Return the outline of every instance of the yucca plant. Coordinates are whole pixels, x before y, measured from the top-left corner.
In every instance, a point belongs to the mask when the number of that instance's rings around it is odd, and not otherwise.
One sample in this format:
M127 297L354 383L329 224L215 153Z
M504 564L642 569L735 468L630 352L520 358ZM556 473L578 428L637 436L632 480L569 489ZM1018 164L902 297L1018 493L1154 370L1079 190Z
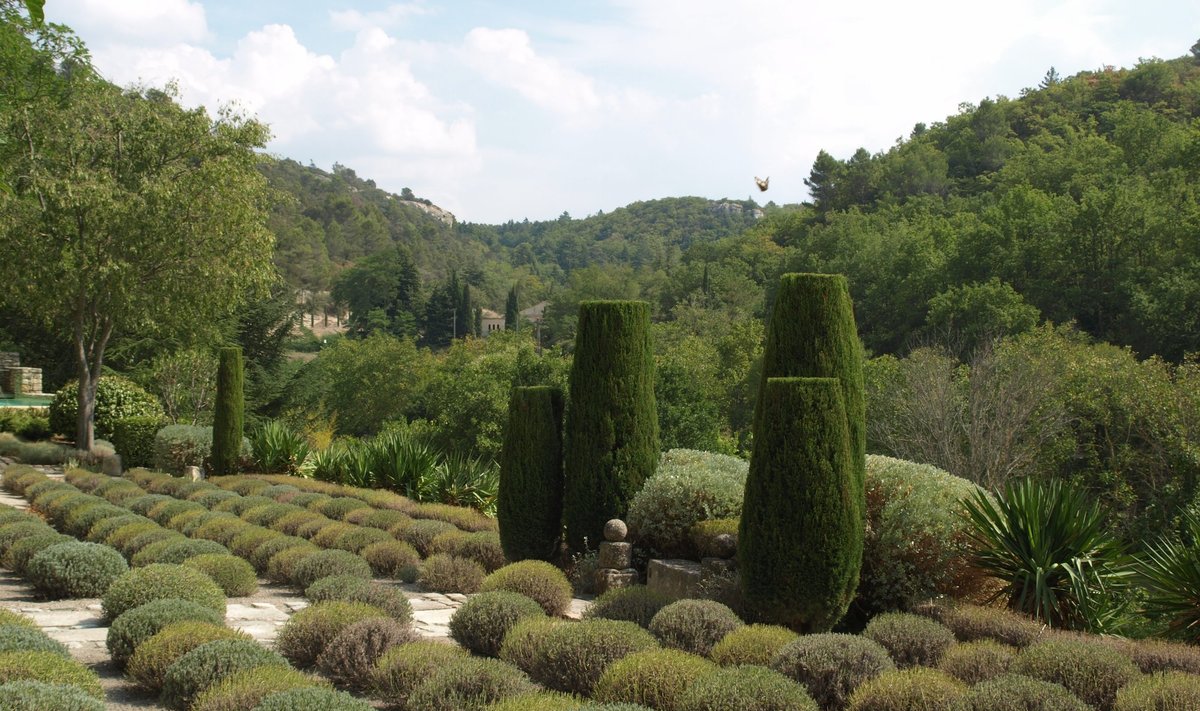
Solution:
M440 457L436 449L417 439L395 432L388 432L375 437L371 446L376 485L390 489L418 501L428 500L431 496L430 483L438 466Z
M309 463L312 477L321 481L336 482L340 481L343 476L342 472L344 468L343 461L345 454L345 447L336 442L326 449L313 451L309 458Z
M1149 594L1144 604L1147 613L1167 618L1169 633L1195 643L1200 641L1200 519L1192 510L1183 513L1183 541L1176 535L1164 535L1146 547L1145 551L1136 557L1134 565L1138 581Z
M370 488L376 486L374 471L374 453L369 443L356 440L346 440L344 446L344 452L341 458L341 477L338 482L345 485L366 488Z
M457 453L453 453L446 456L436 469L432 481L432 500L442 503L470 507L489 513L494 512L499 486L499 469L494 462Z
M295 475L299 473L309 455L310 450L306 439L300 434L295 432L282 422L277 420L268 420L255 431L251 444L252 453L260 471L267 473L280 473Z
M1030 615L1052 626L1109 633L1122 616L1124 592L1132 573L1124 545L1107 530L1104 513L1097 500L1057 479L1046 482L1025 479L1010 483L995 501L981 491L964 501L966 516L972 526L969 535L976 565L1006 584L994 597L1006 596L1010 608Z

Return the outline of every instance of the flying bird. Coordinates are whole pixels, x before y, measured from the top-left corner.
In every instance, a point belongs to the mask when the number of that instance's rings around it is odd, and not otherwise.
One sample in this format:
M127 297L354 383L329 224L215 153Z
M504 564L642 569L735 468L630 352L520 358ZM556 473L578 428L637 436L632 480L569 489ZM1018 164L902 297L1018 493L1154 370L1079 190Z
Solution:
M760 191L767 191L769 184L769 176L765 179L761 179L756 176L754 179Z

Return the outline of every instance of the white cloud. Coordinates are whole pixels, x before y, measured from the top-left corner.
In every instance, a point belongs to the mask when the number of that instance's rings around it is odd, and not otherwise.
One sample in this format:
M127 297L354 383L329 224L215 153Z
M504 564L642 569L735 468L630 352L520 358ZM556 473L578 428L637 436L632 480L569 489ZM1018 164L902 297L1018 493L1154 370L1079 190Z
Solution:
M329 12L330 21L334 29L346 31L358 31L375 28L388 29L402 25L408 18L418 15L428 14L431 10L420 3L397 3L378 11L363 12L354 9L346 10L333 10Z
M464 48L467 61L476 71L496 83L514 90L541 108L563 114L581 113L597 108L601 102L591 79L551 58L539 56L534 50L528 33L518 29L494 29L478 27L468 32L464 41Z
M64 22L63 18L71 18L66 23L85 38L95 35L100 35L136 43L140 45L164 46L182 42L199 42L207 39L208 31L204 7L200 3L189 0L54 0L46 4L45 10L48 21Z

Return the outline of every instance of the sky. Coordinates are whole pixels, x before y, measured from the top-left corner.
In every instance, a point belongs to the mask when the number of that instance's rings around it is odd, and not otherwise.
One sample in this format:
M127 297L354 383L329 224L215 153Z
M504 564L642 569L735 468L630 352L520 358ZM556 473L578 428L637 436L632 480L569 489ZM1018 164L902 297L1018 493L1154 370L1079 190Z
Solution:
M1141 58L1182 56L1200 36L1200 4L1192 0L840 0L575 0L412 0L46 0L46 19L70 26L86 43L101 74L120 85L177 85L182 103L215 112L228 105L271 126L270 153L329 170L336 161L396 194L406 187L472 223L591 215L641 200L684 195L793 203L809 198L803 182L819 149L845 159L861 146L874 153L888 150L919 122L933 124L961 111L959 105L1035 87L1052 65L1063 77L1108 65L1133 67ZM755 177L770 177L770 191L759 195Z

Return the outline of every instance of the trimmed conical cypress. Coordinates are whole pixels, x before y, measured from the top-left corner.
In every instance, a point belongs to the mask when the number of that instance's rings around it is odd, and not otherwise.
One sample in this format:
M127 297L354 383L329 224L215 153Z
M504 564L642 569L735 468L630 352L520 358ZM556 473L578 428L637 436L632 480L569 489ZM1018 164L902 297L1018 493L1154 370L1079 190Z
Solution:
M244 427L244 388L242 351L238 346L220 349L213 427L212 462L212 474L217 476L237 473Z
M747 608L756 620L785 625L804 633L828 631L845 613L857 588L865 532L853 501L855 490L851 447L840 383L835 378L771 378L766 381L760 400L764 414L756 431L739 530L738 553L742 592Z
M660 456L648 303L627 301L591 301L581 303L569 390L569 404L566 415L564 459L564 519L569 547L577 551L583 549L585 537L591 546L598 544L605 521L626 515L630 499L653 472Z
M500 459L500 479L497 508L501 544L506 557L512 561L531 559L550 560L557 552L562 526L563 483L562 462L562 429L564 405L561 389L549 386L513 387L509 407L509 417Z
M846 278L840 275L794 273L782 275L766 337L758 399L755 410L753 432L757 443L763 409L763 393L768 379L779 377L801 377L836 378L840 381L850 437L857 505L863 509L866 462L866 437L862 347L857 332Z

